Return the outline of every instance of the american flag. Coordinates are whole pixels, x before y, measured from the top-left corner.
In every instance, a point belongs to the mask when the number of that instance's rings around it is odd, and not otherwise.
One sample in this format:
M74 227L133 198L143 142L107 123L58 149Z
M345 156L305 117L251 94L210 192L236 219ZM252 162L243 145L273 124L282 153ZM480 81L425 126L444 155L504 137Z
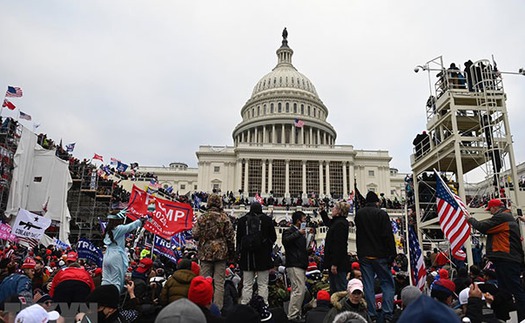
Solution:
M297 118L294 121L294 123L295 127L300 128L302 128L304 125L304 121L301 120Z
M409 247L410 257L411 273L413 282L421 291L424 288L426 280L426 275L427 275L422 253L418 240L417 236L412 226L409 226Z
M32 119L30 115L25 113L21 111L19 111L19 117L20 119L24 119L30 121L32 120L30 119Z
M21 88L19 87L8 86L5 96L6 97L22 97L23 93Z
M466 206L457 195L454 194L441 178L439 174L435 170L435 175L437 179L436 188L436 197L438 214L440 226L446 237L450 242L451 254L454 255L458 252L469 237L471 229L465 217L468 212Z

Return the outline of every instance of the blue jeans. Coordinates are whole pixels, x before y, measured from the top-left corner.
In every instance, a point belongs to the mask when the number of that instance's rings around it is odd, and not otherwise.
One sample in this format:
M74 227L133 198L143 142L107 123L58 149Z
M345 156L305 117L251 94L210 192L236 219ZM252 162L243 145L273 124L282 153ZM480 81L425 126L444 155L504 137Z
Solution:
M347 289L347 280L346 278L347 274L346 272L342 272L338 269L338 273L334 275L330 271L329 277L330 289L330 293L332 294L339 291L346 291Z
M520 277L520 264L514 262L497 260L493 261L494 267L499 285L498 287L509 292L513 294L515 299L518 317L518 323L525 319L525 291L521 284Z
M380 280L380 284L383 296L382 311L384 319L391 320L393 315L394 292L395 294L394 286L394 282L389 264L387 258L372 259L364 258L360 260L360 269L362 273L364 289L365 299L367 303L369 315L373 318L377 318L376 304L375 299L375 275Z

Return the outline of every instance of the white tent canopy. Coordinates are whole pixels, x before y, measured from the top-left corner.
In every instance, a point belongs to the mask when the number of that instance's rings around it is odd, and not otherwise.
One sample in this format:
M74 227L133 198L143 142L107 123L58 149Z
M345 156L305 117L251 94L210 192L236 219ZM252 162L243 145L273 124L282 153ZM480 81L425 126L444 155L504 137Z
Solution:
M14 157L14 166L13 175L6 212L6 216L16 216L20 208L36 213L42 213L47 202L47 211L44 216L60 223L58 239L69 244L69 222L71 218L67 204L67 193L72 185L72 179L69 171L68 162L57 157L54 150L47 150L37 144L37 136L27 128L23 127L19 144Z

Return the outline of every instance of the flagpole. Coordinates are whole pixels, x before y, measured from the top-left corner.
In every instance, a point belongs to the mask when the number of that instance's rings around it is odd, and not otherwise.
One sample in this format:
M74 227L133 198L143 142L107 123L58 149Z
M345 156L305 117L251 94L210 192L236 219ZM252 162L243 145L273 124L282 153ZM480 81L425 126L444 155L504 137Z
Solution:
M405 205L405 244L407 248L407 252L408 266L407 266L410 285L414 286L415 284L414 283L411 265L411 256L409 238L409 227L408 210L408 206L406 202Z
M155 246L156 234L154 234L152 243L151 258L152 259L153 259L153 255Z

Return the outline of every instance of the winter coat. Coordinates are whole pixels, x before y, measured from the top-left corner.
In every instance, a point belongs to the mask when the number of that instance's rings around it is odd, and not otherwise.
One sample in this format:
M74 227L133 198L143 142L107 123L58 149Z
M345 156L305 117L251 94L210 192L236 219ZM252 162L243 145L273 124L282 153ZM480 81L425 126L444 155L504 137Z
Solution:
M18 295L25 298L28 304L33 304L33 295L32 284L31 279L27 276L22 274L14 273L5 278L0 285L0 303L6 301L9 297Z
M227 215L220 209L216 207L211 207L209 211L199 217L193 227L192 232L194 238L198 240L198 259L201 261L207 261L211 262L220 261L224 261L230 259L234 259L235 251L235 243L234 239L235 233L231 222Z
M293 267L305 269L308 267L308 258L306 246L306 239L305 235L301 234L298 228L294 226L291 226L283 232L282 237L282 243L285 249L285 257L286 255L285 266L289 268Z
M317 301L317 306L311 310L306 313L305 319L305 323L323 323L324 319L330 310L331 309L329 301Z
M273 267L272 252L273 246L277 238L275 230L274 224L271 218L264 214L260 214L261 228L261 236L263 240L261 248L252 252L241 250L241 242L243 237L247 235L246 225L250 212L239 219L237 224L236 245L240 256L239 263L240 268L244 271L259 271L268 270Z
M160 305L166 305L175 301L181 298L187 298L190 285L191 281L196 275L191 270L185 269L179 269L174 272L166 282L161 292L160 299Z
M368 313L367 305L363 297L359 304L357 309L351 306L348 297L348 293L345 291L335 292L331 297L331 302L333 307L328 313L325 318L323 322L326 323L332 323L337 315L341 313L346 311L353 312L358 314L367 322L371 323L372 321Z
M500 208L491 218L481 221L479 221L472 217L468 221L472 226L475 229L484 234L487 234L486 255L491 261L508 261L522 263L524 258L524 252L522 248L520 237L520 233L518 224L512 215L511 211L505 208Z
M346 218L341 216L334 217L330 222L326 213L326 212L322 210L321 215L325 224L329 224L329 229L326 235L324 252L325 252L323 265L325 269L330 269L332 265L337 266L339 272L348 272L351 268L348 256L348 244L349 224Z
M356 242L357 254L360 259L367 257L384 258L388 258L393 257L397 254L396 250L391 221L387 213L372 204L367 204L366 206L358 210L355 217L356 233Z

